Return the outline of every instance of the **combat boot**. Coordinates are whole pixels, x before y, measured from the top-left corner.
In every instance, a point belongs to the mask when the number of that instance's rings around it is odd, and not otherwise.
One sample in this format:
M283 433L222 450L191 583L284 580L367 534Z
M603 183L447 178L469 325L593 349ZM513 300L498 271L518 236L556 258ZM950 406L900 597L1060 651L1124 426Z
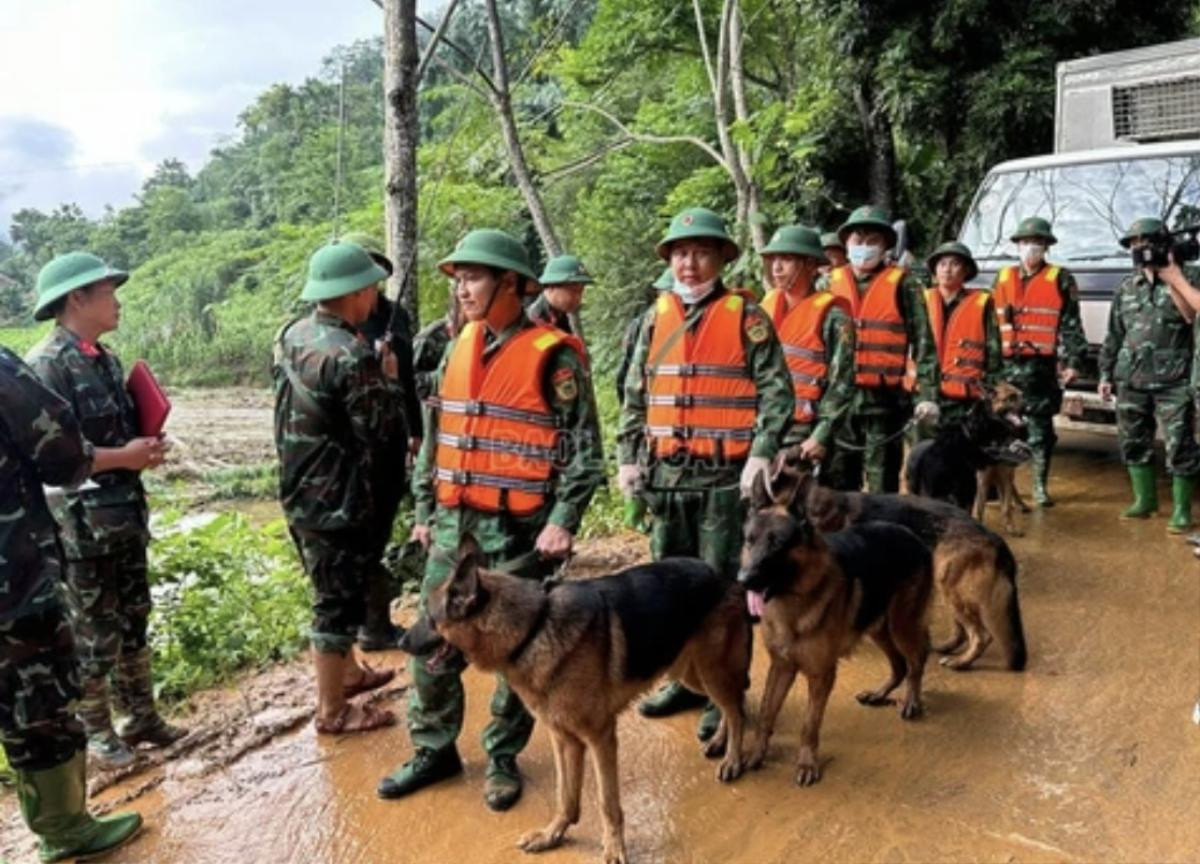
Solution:
M510 809L521 797L522 789L522 779L516 764L516 757L508 755L498 755L490 758L485 777L484 800L489 809L500 812Z
M151 651L147 646L136 651L123 653L119 658L114 674L114 682L119 703L130 715L129 719L119 732L119 738L131 747L144 742L155 747L166 747L187 735L187 730L168 723L159 715L154 702L151 666Z
M707 698L686 688L677 681L668 681L653 694L642 700L638 707L639 713L646 717L663 717L706 705Z
M1172 491L1173 507L1172 514L1167 524L1166 531L1171 534L1181 534L1192 527L1191 508L1194 484L1194 477L1175 475L1172 481Z
M40 861L47 862L95 855L115 848L130 839L142 826L142 817L136 813L119 814L98 819L88 814L86 808L85 755L80 751L68 761L49 769L35 771L20 769L16 771L18 800L22 815L30 830L38 836Z
M1045 508L1053 507L1055 503L1048 493L1048 477L1050 466L1050 455L1035 452L1032 461L1033 500L1038 507Z
M714 736L718 728L722 715L720 710L712 701L706 703L697 728L697 736L700 741L706 742Z
M419 748L411 759L394 772L381 780L377 788L377 793L380 798L393 799L405 796L440 781L455 776L463 771L462 763L455 747L451 746L441 750Z
M1137 519L1145 519L1157 513L1158 507L1155 471L1153 464L1145 465L1131 465L1127 466L1134 495L1134 500L1131 506L1123 511L1120 518L1124 520Z
M108 680L104 678L85 678L82 683L82 695L77 706L77 714L84 727L88 739L87 751L102 768L108 770L126 767L132 764L136 757L132 750L115 733L112 728Z

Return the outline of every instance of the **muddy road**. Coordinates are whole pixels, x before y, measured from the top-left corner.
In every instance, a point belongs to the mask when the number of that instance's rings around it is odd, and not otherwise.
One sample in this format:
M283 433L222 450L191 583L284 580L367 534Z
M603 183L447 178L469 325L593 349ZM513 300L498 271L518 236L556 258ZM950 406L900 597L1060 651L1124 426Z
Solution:
M1128 500L1127 484L1111 438L1066 434L1052 480L1058 507L1024 517L1026 536L1011 541L1021 565L1020 585L1031 659L1026 673L1003 672L993 647L972 672L955 673L931 662L926 678L927 716L914 723L901 722L895 710L863 708L852 693L885 677L885 662L870 644L842 664L823 728L824 779L806 790L792 784L804 693L792 690L765 766L729 786L718 785L694 738L696 712L653 722L628 711L621 722L621 777L630 859L640 864L829 861L1095 861L1186 862L1200 858L1200 729L1189 720L1200 686L1200 565L1179 540L1166 538L1163 518L1123 524L1115 516ZM403 726L363 736L318 740L311 727L307 669L300 663L262 674L208 698L211 737L193 752L110 785L92 800L102 809L118 802L141 810L148 826L137 841L107 860L183 864L266 861L342 864L478 864L530 860L512 845L521 833L546 822L554 806L553 767L548 738L538 729L520 763L527 778L525 798L508 814L491 814L480 800L485 762L479 741L492 683L477 673L467 673L468 718L460 745L467 773L404 801L377 800L376 781L412 752ZM562 848L539 856L547 864L598 861L600 829L589 767L581 821ZM32 844L20 828L11 795L0 801L0 856L32 861ZM629 538L594 552L604 567L641 552L640 538ZM751 735L766 669L759 644L750 694ZM380 700L403 711L403 680ZM934 635L945 634L948 617L938 609ZM388 665L403 666L402 655L382 655Z

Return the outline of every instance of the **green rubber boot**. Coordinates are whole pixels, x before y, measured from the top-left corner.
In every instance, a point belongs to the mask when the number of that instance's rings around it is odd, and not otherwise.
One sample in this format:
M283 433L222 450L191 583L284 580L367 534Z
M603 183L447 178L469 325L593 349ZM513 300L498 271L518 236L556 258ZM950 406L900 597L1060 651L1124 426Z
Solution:
M1168 521L1166 529L1169 534L1183 534L1192 527L1191 511L1194 483L1194 477L1188 476L1173 476L1172 489L1173 508L1171 517Z
M720 710L713 702L709 701L705 706L697 727L697 736L700 741L706 742L714 736L719 726L722 715Z
M1148 518L1157 513L1158 507L1155 471L1153 464L1127 466L1135 499L1130 507L1123 511L1120 518L1124 520Z
M677 681L668 681L653 694L640 702L638 706L639 713L646 717L664 717L703 706L708 702L706 696L687 689Z
M1032 462L1033 501L1040 508L1048 508L1053 507L1055 503L1048 493L1048 477L1050 466L1050 455L1035 452Z
M39 854L41 862L54 862L70 858L84 858L111 850L131 838L142 826L142 817L136 813L128 813L97 819L88 814L86 807L85 755L81 751L65 763L41 771L17 770L17 792L20 808L26 824L39 837Z
M418 748L412 758L391 774L383 778L378 785L377 793L380 798L391 799L403 797L433 784L460 774L463 770L461 760L454 745L438 751L425 748Z

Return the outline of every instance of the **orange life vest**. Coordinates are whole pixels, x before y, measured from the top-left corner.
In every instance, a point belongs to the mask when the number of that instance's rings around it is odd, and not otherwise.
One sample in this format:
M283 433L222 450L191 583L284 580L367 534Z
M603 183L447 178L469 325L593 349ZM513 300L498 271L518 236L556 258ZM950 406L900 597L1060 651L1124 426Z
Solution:
M907 330L901 310L899 287L906 272L904 268L894 265L886 266L874 277L861 297L851 267L846 265L831 271L831 292L847 302L856 325L855 384L865 388L901 387L904 378L908 348Z
M775 289L765 295L762 307L772 321L779 336L792 379L796 398L794 422L807 425L817 420L817 407L828 383L828 370L823 330L829 310L843 301L828 292L812 292L789 310L787 306L785 291Z
M488 512L506 511L516 515L529 515L542 507L551 490L558 436L555 419L542 389L547 361L557 346L574 343L568 335L548 326L534 325L514 335L485 365L483 358L486 327L481 321L464 324L448 360L437 397L429 401L439 412L435 468L436 497L439 504L448 507L466 506Z
M1007 266L1000 271L993 296L999 323L1003 356L1039 356L1056 357L1057 339L1062 303L1058 282L1060 268L1048 264L1037 273L1023 287L1018 266Z
M982 382L986 369L986 319L990 297L986 291L966 290L946 322L944 312L944 304L937 288L925 290L925 300L940 366L940 392L945 397L962 400L979 398L982 394Z
M684 331L686 313L680 297L666 291L656 300L654 328L648 353L648 399L646 432L656 456L663 457L682 451L700 457L739 460L749 455L757 409L757 390L747 365L742 338L744 299L732 292L708 302L699 324Z

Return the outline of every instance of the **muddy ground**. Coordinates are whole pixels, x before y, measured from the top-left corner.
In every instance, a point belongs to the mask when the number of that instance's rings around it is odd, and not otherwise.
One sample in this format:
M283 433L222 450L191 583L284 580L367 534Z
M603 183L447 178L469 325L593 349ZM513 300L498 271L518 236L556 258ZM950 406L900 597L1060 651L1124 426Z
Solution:
M1025 517L1026 536L1014 539L1031 660L1025 673L1004 672L993 649L973 672L954 673L931 662L926 678L927 716L913 724L900 721L894 709L861 708L851 694L884 678L885 663L867 644L842 665L822 734L823 781L804 790L792 783L804 694L796 689L785 706L766 766L729 786L718 785L694 738L695 713L653 722L628 711L621 723L622 791L631 861L693 864L801 861L1198 861L1200 853L1200 729L1188 718L1200 688L1200 566L1180 541L1166 538L1163 517L1138 524L1116 521L1129 493L1111 437L1065 434L1052 483L1060 506ZM148 819L144 833L110 861L185 864L267 861L343 864L480 864L525 860L512 844L521 833L548 820L554 803L553 766L547 736L538 729L520 763L527 777L526 797L508 814L491 814L480 800L485 762L479 742L492 682L471 671L466 676L468 715L461 746L467 773L405 801L383 802L374 793L377 780L412 752L403 726L369 735L319 740L311 728L311 677L302 662L246 677L235 686L197 696L187 720L198 732L174 757L122 778L93 777L94 808L135 807ZM589 778L581 821L562 848L539 857L549 864L597 861L601 829ZM644 555L641 537L629 535L584 548L575 569L582 576ZM8 795L0 803L0 856L15 862L34 858ZM751 730L766 669L760 644L750 692ZM403 710L404 672L378 701ZM403 669L403 655L385 653L375 661ZM946 631L946 615L938 609L934 634Z

